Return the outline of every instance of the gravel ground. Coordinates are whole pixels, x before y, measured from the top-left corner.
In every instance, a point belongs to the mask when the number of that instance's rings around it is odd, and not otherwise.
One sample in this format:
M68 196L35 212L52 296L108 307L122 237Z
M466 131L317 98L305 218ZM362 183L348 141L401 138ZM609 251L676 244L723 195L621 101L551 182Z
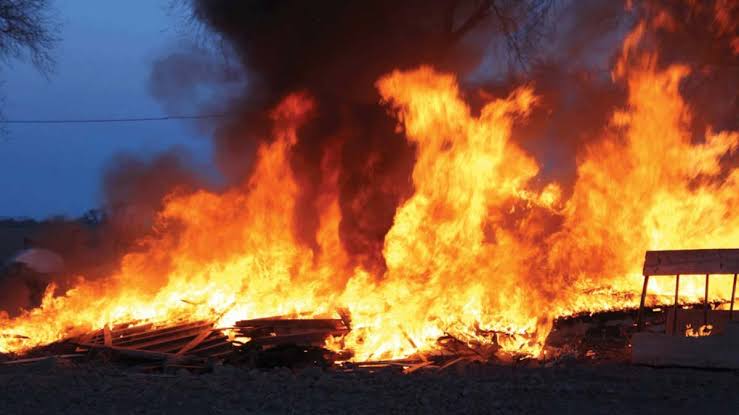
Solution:
M302 414L341 413L364 414L406 413L585 414L629 414L736 413L739 409L739 372L728 372L681 369L657 369L624 365L589 365L581 363L554 368L497 366L471 367L441 373L421 372L403 375L393 370L348 373L324 372L314 367L295 373L285 368L266 372L227 366L217 367L212 373L197 375L182 370L175 374L144 374L113 367L89 364L75 365L62 361L49 360L22 367L0 367L0 414L165 414L213 413Z

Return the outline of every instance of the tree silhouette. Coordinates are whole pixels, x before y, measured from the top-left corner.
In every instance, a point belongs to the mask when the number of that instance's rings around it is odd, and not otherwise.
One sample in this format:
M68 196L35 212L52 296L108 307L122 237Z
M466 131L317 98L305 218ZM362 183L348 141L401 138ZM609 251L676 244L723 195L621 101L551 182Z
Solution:
M0 59L6 62L15 59L28 59L40 70L45 73L51 70L54 62L50 52L57 41L56 34L58 27L51 13L51 0L0 0Z
M551 26L556 7L562 0L436 0L431 2L424 0L406 0L399 2L392 0L372 0L365 3L358 2L328 1L306 4L299 0L276 2L269 0L171 0L173 10L184 5L185 14L191 22L200 22L219 31L229 30L223 23L230 18L218 14L223 13L241 17L244 25L259 26L259 20L269 21L283 9L314 9L304 15L305 20L327 18L343 15L334 9L354 10L360 13L354 16L342 16L352 20L371 19L382 9L395 10L398 16L410 11L417 14L418 20L430 20L436 23L422 29L432 36L437 36L440 41L440 54L455 46L471 31L480 26L487 25L495 35L499 35L511 60L525 67ZM408 21L408 27L414 30L421 28L415 18ZM382 27L377 27L378 33L381 37ZM367 16L362 16L362 8Z

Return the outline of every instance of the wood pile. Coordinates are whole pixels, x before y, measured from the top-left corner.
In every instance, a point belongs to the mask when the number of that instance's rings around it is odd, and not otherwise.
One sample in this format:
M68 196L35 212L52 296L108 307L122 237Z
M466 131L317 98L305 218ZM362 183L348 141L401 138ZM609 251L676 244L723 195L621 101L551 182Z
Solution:
M327 339L331 336L340 340L351 330L351 324L347 314L341 313L342 319L317 318L311 319L300 318L272 317L238 321L235 326L236 336L234 343L237 348L237 355L229 362L241 365L260 368L287 367L292 368L299 368L309 366L331 367L334 362L350 358L351 354L333 352L323 347Z
M91 332L70 341L78 346L76 352L83 353L103 354L117 360L142 361L152 362L152 369L159 367L165 368L180 367L191 369L206 368L209 361L223 359L233 353L233 347L228 338L221 330L215 328L213 323L208 321L187 321L170 324L127 324L110 327L106 325L103 329Z
M217 358L224 357L232 351L227 336L213 326L213 322L203 321L196 321L159 325L149 323L138 325L119 325L111 328L107 326L102 329L81 336L74 341L81 349L110 349L134 356L151 357L154 361L161 357L182 356L188 355L209 358Z
M220 362L258 367L296 367L310 365L331 366L337 360L346 360L351 356L332 352L323 348L328 337L341 338L351 330L349 315L340 312L342 319L316 318L296 318L274 317L239 321L235 327L215 328L213 321L181 321L173 323L129 323L110 326L32 350L22 356L0 356L4 360L11 361L21 364L48 357L75 354L127 365L144 365L145 369L162 370L173 368L183 368L191 370L206 370L215 362ZM230 338L226 333L230 330Z
M345 319L287 319L279 317L275 318L266 318L238 321L235 326L240 336L250 338L246 344L262 346L273 346L291 344L307 346L322 346L329 336L342 337L350 332L350 323Z
M421 350L407 334L408 344L419 351L403 359L385 360L371 357L363 362L351 362L351 352L333 352L325 348L327 338L333 337L338 345L353 327L347 313L338 313L342 318L310 318L303 316L281 316L238 321L233 327L218 328L210 321L181 321L174 323L132 323L109 326L86 334L32 350L22 356L0 356L0 365L13 362L23 363L23 359L42 358L54 355L69 356L73 354L118 364L131 365L156 371L184 368L195 371L208 371L215 362L257 368L287 367L292 369L310 366L330 367L343 371L376 371L386 369L411 373L418 370L431 371L444 371L480 363L516 363L521 357L502 355L498 343L508 340L505 333L478 331L469 339L448 333L438 339L433 350ZM621 310L558 319L546 342L549 360L564 356L580 361L622 361L628 356L630 333L634 325L637 310ZM664 328L665 316L664 309L646 309L644 315L646 329Z

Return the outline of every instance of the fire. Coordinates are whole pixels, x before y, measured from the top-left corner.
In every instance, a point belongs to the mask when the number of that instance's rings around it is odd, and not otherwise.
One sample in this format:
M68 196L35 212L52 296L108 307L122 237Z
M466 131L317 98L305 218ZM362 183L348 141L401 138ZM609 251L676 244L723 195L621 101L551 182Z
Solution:
M689 129L691 114L679 91L680 82L691 70L683 65L659 69L656 54L637 50L646 29L642 24L627 38L613 75L628 88L627 107L615 111L607 128L578 157L577 178L572 194L565 201L561 184L539 182L540 163L515 143L511 128L538 105L534 86L521 86L505 98L492 99L474 115L453 75L441 73L426 65L411 71L395 71L376 81L381 100L417 151L412 176L414 192L397 210L382 251L388 268L382 276L356 265L343 247L339 231L342 218L338 197L340 142L323 156L320 196L314 201L320 222L315 237L318 247L309 247L295 235L294 220L301 212L298 183L289 161L301 126L311 122L311 115L319 105L306 92L289 95L272 113L273 135L259 147L250 179L223 194L206 191L169 194L154 233L123 258L119 272L104 281L80 280L72 290L56 295L50 286L41 306L13 319L0 315L0 352L20 351L112 323L204 318L228 328L237 320L279 315L323 316L346 308L352 317L352 331L341 341L330 339L327 347L352 349L356 360L396 358L436 349L439 337L450 334L463 342L489 343L494 332L503 351L539 355L554 318L572 313L635 306L645 249L728 248L739 244L739 168L723 166L721 158L738 150L739 132L707 130L703 141L693 142ZM671 302L674 283L651 279L652 303ZM680 288L684 301L696 301L703 297L703 280L684 278ZM711 299L729 298L730 284L712 283Z
M565 269L574 274L575 281L593 287L609 285L618 291L638 293L644 251L661 249L735 248L739 242L739 219L735 207L739 201L739 168L721 168L721 158L736 151L739 141L739 133L706 131L704 142L693 143L689 132L690 110L679 93L680 82L690 72L686 66L674 66L658 71L656 54L637 54L631 49L645 30L641 24L627 39L622 56L614 73L615 79L625 79L629 91L628 107L614 113L606 135L588 148L578 163L578 177L573 194L564 211L565 223L562 230L554 236L550 264L557 269ZM681 281L680 293L683 301L697 301L703 297L703 279L688 277ZM584 298L576 300L574 309L591 309L621 307L634 303L621 304L607 299ZM674 296L674 280L651 278L649 290L652 294ZM727 299L731 292L730 279L717 279L710 294L713 299ZM600 307L593 307L593 301L603 301Z
M685 337L702 337L709 336L713 330L713 326L709 324L705 325L702 325L697 328L692 327L692 325L688 324L685 331Z
M489 102L476 118L462 99L454 77L435 73L432 69L424 67L412 72L395 72L381 79L377 85L382 97L394 110L409 140L417 144L417 159L412 175L416 193L397 210L393 226L386 236L384 250L388 271L383 281L382 296L391 306L391 313L384 313L382 318L403 323L408 334L419 348L432 347L436 339L445 332L475 336L474 327L509 332L535 332L541 313L526 300L525 287L518 282L532 249L524 244L513 230L500 225L506 219L500 215L513 201L547 205L539 200L541 195L531 193L525 186L538 172L537 163L510 140L510 130L515 117L525 116L535 101L532 89L523 87L506 98ZM395 330L395 340L402 349L405 343ZM417 321L409 320L413 315L425 317Z

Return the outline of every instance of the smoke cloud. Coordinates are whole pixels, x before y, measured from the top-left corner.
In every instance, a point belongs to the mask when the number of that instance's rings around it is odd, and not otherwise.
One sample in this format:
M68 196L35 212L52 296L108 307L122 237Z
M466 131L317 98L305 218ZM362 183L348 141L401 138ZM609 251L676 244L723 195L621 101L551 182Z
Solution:
M161 60L154 68L151 85L156 94L177 102L183 84L191 86L203 81L218 84L220 75L224 85L237 79L234 61L239 63L245 80L238 93L224 99L230 118L218 126L214 139L215 160L227 183L240 184L250 173L256 145L270 135L268 110L293 91L307 91L319 105L312 120L301 129L292 162L300 183L303 210L296 218L295 228L306 244L314 246L319 214L314 209L322 180L321 159L330 146L340 145L339 192L342 215L340 234L347 251L364 267L381 272L385 265L380 251L398 205L413 192L410 177L416 151L396 130L396 123L378 103L375 80L394 69L409 69L425 63L457 74L469 88L470 102L481 104L491 95L502 96L522 83L532 83L540 100L527 121L515 126L513 137L543 165L539 180L543 184L553 180L563 184L566 198L576 177L576 158L588 143L599 137L614 109L625 106L625 86L613 81L611 70L624 36L641 20L665 21L646 45L660 51L660 66L685 62L696 67L684 84L686 101L699 108L693 121L697 141L703 138L706 126L736 129L737 80L734 32L728 17L721 19L718 10L737 11L723 0L712 2L633 1L493 2L508 20L493 13L478 15L481 2L448 0L430 4L422 0L355 2L332 0L319 2L285 1L183 0L197 21L227 45L228 68L219 72L203 57L175 54ZM507 59L512 53L526 62Z

